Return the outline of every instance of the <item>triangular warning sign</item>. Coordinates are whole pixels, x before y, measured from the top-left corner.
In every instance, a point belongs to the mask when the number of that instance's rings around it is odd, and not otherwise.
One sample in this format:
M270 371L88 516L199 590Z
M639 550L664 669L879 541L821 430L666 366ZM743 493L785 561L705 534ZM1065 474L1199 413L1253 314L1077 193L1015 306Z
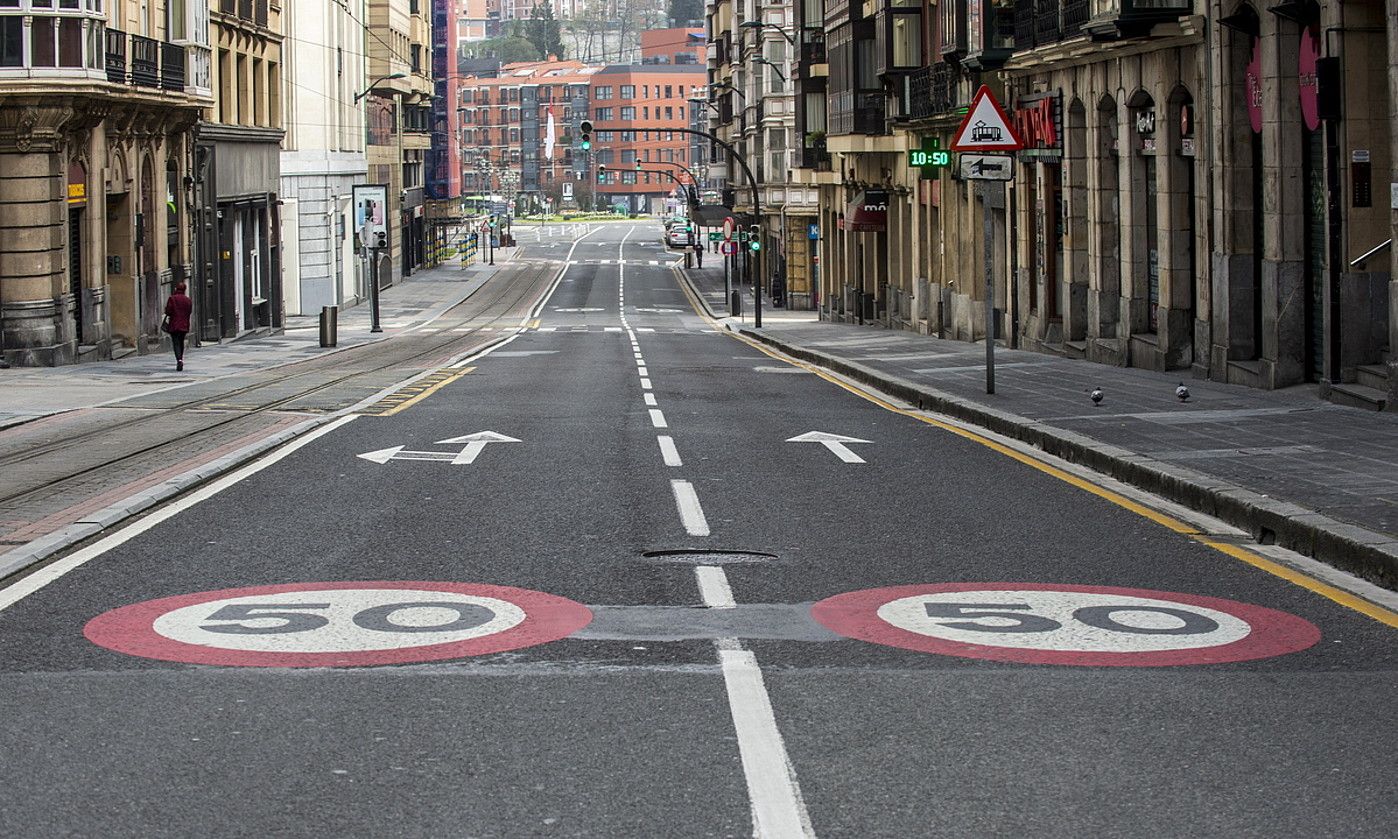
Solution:
M982 85L976 93L950 147L955 152L1015 151L1025 147L1022 139L1015 130L1000 105L986 85Z

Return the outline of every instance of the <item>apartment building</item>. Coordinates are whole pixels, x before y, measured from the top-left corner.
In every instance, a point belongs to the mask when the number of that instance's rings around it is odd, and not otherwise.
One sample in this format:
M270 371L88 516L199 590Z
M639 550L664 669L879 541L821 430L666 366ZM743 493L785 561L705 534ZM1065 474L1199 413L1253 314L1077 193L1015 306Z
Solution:
M820 311L828 319L879 323L970 340L983 338L982 220L989 201L998 336L1013 345L1105 364L1137 366L1269 388L1312 382L1331 399L1370 408L1394 404L1393 352L1398 308L1390 243L1398 217L1372 194L1374 180L1394 168L1393 49L1398 18L1379 0L1263 6L1238 0L1099 3L1086 0L852 4L842 0L799 0L798 131L805 137L799 178L820 188ZM949 145L974 91L983 83L993 90L1026 140L1005 190L982 190L955 170L910 168L910 150Z
M593 156L597 165L608 167L594 186L608 206L621 206L632 212L662 212L678 183L697 184L704 176L695 170L690 141L681 129L689 128L691 108L704 107L689 102L690 90L705 84L705 71L698 65L610 65L599 70L591 77L591 115L596 130Z
M458 99L462 189L466 196L488 201L494 195L520 200L524 207L536 206L546 198L557 208L579 200L584 192L585 157L577 146L577 125L587 115L590 79L600 70L574 61L547 61L508 64L486 72L475 66L477 74L462 77ZM553 145L548 146L551 122Z
M189 229L192 128L211 98L208 7L202 0L179 3L87 0L59 3L36 0L8 0L0 5L0 348L10 365L54 365L159 348L162 301L173 284L192 275Z
M194 176L196 280L190 289L195 305L193 330L201 341L213 341L280 329L284 321L280 201L280 147L283 136L283 110L281 5L267 0L216 0L210 7L214 99L198 125L194 153Z
M431 72L431 6L428 0L368 0L367 81L364 91L369 183L388 185L389 215L393 222L388 256L383 256L378 275L383 286L410 275L427 260L426 159L430 148L431 98L434 90Z
M813 278L818 266L812 231L817 218L818 190L795 174L800 148L796 134L797 100L796 10L792 2L759 3L754 0L722 0L709 6L707 63L712 107L708 122L718 136L733 145L751 169L758 184L763 243L760 271L764 284L792 306L805 308L813 305ZM710 168L728 192L725 203L747 216L754 216L750 186L739 162L722 154Z
M362 15L362 2L347 7L339 0L301 0L283 5L284 63L282 100L285 104L285 131L280 160L280 185L283 255L283 297L286 314L312 314L329 305L351 305L367 297L363 271L355 251L352 194L353 186L366 182L364 108L354 101L366 82L365 31L356 18Z

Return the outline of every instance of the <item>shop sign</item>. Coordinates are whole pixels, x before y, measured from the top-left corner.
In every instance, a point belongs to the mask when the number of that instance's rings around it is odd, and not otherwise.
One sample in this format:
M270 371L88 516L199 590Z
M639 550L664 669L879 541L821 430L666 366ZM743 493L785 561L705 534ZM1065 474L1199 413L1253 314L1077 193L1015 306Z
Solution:
M847 209L844 229L854 232L885 232L887 223L888 193L887 189L869 189L863 191Z
M1262 101L1260 39L1254 36L1251 58L1246 68L1245 75L1246 88L1245 92L1247 109L1252 131L1259 134L1262 129Z
M1136 132L1140 138L1140 150L1145 153L1152 154L1156 151L1156 140L1155 136L1156 124L1156 111L1152 108L1138 110L1135 119Z
M81 162L71 162L68 168L67 199L67 204L78 205L85 204L87 200L86 184L87 176L87 171Z
M1026 149L1042 148L1051 149L1060 149L1062 132L1061 115L1061 94L1055 92L1022 97L1018 101L1014 114L1014 122L1016 130L1023 139Z
M1316 66L1319 50L1319 32L1317 26L1303 28L1300 35L1300 45L1298 59L1298 84L1301 112L1304 125L1308 131L1318 130L1320 122L1319 112L1318 81Z

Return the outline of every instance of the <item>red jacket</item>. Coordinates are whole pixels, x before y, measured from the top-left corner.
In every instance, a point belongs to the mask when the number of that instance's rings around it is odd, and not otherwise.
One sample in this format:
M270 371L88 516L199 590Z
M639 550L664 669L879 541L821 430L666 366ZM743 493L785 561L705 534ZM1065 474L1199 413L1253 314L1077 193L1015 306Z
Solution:
M164 311L170 320L169 331L174 332L182 332L187 333L190 329L190 320L192 309L192 300L185 294L174 293L168 299Z

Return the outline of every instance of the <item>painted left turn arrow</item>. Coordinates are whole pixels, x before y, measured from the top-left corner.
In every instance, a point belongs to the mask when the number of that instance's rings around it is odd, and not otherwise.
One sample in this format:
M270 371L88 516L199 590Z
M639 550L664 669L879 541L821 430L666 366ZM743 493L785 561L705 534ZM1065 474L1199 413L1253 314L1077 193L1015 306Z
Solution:
M522 441L517 439L491 431L484 431L436 442L439 445L452 445L465 444L465 448L451 461L454 465L471 464L489 443L495 442L502 443L517 443Z
M397 446L358 455L359 458L380 464L385 464L393 460L425 461L444 462L454 465L464 465L472 463L490 442L521 442L517 439L489 431L485 431L439 441L438 445L465 445L459 452L433 452L405 450L405 446Z
M846 463L864 463L865 461L846 446L847 443L871 443L871 441L840 435L813 431L788 439L787 442L809 442L820 443Z

